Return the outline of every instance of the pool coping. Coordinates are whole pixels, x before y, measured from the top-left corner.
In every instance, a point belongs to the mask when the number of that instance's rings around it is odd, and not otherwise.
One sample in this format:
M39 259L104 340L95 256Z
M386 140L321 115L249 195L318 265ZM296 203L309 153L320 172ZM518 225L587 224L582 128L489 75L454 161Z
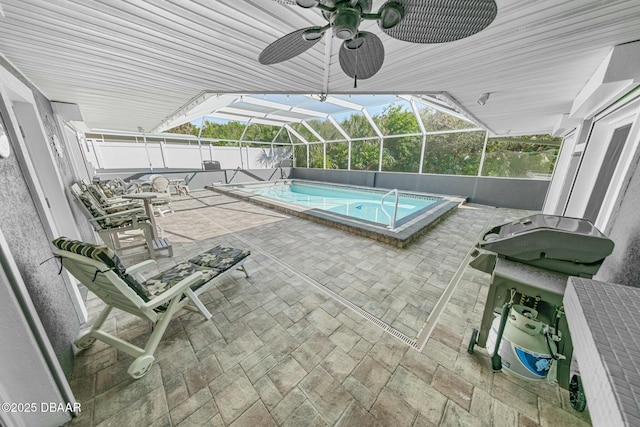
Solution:
M392 191L387 189L349 185L345 185L327 182L302 180L298 179L286 179L274 181L254 183L232 184L215 184L204 188L232 197L326 225L401 248L405 247L422 235L451 213L460 205L466 201L465 197L399 190L403 194L427 197L434 197L440 199L429 209L415 218L410 219L393 230L371 222L356 219L343 215L312 208L307 208L283 201L279 201L242 190L243 187L255 187L263 185L272 185L276 183L284 183L298 182L312 184L321 184L339 187L378 191Z

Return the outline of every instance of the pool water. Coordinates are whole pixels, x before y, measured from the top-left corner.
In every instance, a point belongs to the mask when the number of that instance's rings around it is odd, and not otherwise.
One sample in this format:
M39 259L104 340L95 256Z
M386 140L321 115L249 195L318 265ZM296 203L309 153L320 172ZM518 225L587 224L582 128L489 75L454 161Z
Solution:
M253 188L247 187L243 190L262 196L315 209L319 209L359 219L386 225L389 224L389 217L382 211L381 199L385 192L373 190L352 188L342 188L337 186L300 183L284 183L273 186ZM406 218L421 211L440 200L435 197L419 196L400 193L396 221ZM385 198L384 208L389 215L393 215L395 195L390 195Z

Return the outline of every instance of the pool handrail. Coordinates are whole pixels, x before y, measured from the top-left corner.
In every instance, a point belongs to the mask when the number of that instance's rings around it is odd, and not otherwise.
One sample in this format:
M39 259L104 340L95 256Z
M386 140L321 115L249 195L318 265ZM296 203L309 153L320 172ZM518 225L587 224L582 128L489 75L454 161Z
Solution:
M382 196L381 201L381 208L382 212L386 215L389 220L389 225L386 227L393 231L395 228L397 213L399 198L399 193L397 189L393 189ZM386 211L384 203L386 197L392 194L395 194L395 201L394 206L393 217Z

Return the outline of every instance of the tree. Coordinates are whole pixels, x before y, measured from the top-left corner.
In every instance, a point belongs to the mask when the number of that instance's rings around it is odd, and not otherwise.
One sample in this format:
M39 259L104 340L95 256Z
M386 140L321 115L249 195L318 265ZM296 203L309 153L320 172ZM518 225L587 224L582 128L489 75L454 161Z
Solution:
M169 133L192 135L193 135L197 136L198 134L199 128L192 123L188 122L182 124L167 131Z

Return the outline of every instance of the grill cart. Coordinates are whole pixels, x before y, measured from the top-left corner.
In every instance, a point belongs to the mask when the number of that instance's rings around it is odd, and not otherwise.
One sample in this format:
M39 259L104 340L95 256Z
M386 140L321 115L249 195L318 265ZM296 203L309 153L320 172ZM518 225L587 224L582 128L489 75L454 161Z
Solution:
M469 353L473 352L475 345L486 347L491 355L492 368L496 371L504 368L521 377L537 381L556 375L560 386L568 390L573 349L562 303L568 277L575 276L590 278L597 272L603 261L612 252L614 244L587 220L551 215L538 214L493 228L484 235L470 264L474 268L492 274L489 290L480 329L474 329L468 348Z

